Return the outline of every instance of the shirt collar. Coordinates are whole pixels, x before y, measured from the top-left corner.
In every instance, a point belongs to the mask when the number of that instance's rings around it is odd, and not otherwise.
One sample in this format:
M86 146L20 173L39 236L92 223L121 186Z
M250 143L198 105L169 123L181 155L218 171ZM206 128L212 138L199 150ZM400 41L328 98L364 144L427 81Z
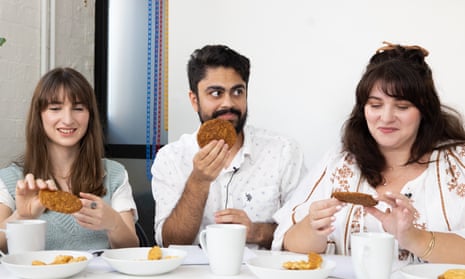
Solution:
M232 161L229 168L233 169L233 166L237 168L242 165L246 157L250 158L249 159L250 164L253 164L254 159L255 155L253 154L252 149L254 141L253 129L250 128L250 126L245 126L243 130L244 138L243 144L242 146L239 150L235 157Z

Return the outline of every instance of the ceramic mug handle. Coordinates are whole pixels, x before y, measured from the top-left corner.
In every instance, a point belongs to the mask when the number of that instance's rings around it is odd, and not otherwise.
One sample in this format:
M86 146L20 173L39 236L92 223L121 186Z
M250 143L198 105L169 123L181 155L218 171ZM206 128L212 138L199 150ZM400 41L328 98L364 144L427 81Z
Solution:
M5 229L0 229L0 232L6 233L5 234L7 237L7 230ZM7 256L5 255L7 254L4 254L1 250L0 253L0 258Z
M207 250L206 237L207 230L205 229L206 230L202 230L199 235L199 242L202 249L205 253L206 254L208 255Z

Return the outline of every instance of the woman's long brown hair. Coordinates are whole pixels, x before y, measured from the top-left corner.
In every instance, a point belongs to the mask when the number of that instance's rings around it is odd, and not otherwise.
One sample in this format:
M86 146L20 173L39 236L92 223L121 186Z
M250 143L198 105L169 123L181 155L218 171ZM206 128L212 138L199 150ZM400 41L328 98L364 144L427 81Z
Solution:
M75 162L73 162L70 176L70 183L72 188L72 192L77 195L81 192L87 192L102 196L107 192L103 185L104 169L102 161L104 151L103 134L95 96L92 87L82 74L75 70L70 68L57 68L48 72L41 78L36 87L32 98L28 115L26 129L26 147L22 162L24 170L24 174L32 173L36 178L41 178L45 180L55 178L50 155L47 146L48 138L46 134L42 123L41 114L47 108L50 103L60 100L60 92L64 92L66 96L73 104L79 102L89 110L89 119L88 128L80 143L80 147L78 156Z
M421 121L415 141L412 146L408 163L420 162L421 158L426 154L436 149L449 147L456 144L465 142L465 132L461 115L455 110L441 103L434 84L431 70L424 58L429 54L426 50L418 46L405 46L388 44L388 46L381 48L372 57L356 89L356 102L349 119L344 123L342 141L345 150L354 155L363 175L374 188L384 182L381 173L386 166L385 158L380 151L376 142L369 132L364 112L365 105L374 86L379 86L384 93L395 98L409 101L421 112Z

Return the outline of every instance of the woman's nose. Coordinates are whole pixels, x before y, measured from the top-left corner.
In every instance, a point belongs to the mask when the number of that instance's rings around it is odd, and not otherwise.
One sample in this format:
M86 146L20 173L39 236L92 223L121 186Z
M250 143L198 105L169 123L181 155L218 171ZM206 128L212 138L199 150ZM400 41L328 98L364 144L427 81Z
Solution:
M63 123L68 125L73 123L73 116L72 109L63 109L62 121Z
M393 108L389 106L385 106L382 111L381 115L381 119L386 122L389 122L394 120L395 118L395 112Z

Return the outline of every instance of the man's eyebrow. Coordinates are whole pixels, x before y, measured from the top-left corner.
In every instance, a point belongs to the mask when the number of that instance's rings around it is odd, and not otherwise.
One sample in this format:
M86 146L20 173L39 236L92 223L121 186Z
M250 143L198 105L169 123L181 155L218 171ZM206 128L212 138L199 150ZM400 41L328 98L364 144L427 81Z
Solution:
M239 84L232 87L233 90L238 89L245 89L245 85L243 84Z
M216 91L220 90L224 90L224 87L216 85L211 85L213 86L208 86L206 89L210 91L210 90L214 90Z

